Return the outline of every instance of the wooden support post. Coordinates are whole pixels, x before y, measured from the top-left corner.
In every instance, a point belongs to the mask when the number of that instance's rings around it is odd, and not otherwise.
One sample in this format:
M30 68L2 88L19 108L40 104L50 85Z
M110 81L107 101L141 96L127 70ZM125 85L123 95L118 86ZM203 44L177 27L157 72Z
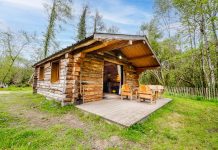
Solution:
M37 78L38 72L38 68L35 68L35 70L33 78L33 94L36 94L37 92L37 86L38 76Z

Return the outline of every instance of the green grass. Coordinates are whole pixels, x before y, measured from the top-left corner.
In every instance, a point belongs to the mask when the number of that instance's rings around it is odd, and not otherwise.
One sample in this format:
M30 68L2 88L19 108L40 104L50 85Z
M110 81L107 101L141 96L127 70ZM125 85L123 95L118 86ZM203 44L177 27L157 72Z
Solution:
M148 120L143 123L134 126L127 130L124 136L135 141L141 142L146 141L151 142L152 147L156 149L196 149L214 149L218 148L218 107L217 103L212 102L208 101L199 101L188 99L174 97L170 97L174 99L171 103L150 116Z
M215 98L207 99L206 98L202 96L200 96L192 95L194 96L190 95L186 95L178 94L168 93L163 94L168 97L172 96L170 97L177 97L181 98L185 99L183 98L189 99L201 101L206 101L204 100L209 101L218 102L218 99Z
M119 147L125 149L218 149L218 103L213 101L200 100L196 100L185 97L177 96L179 97L167 96L173 98L173 101L168 104L151 115L148 119L129 128L123 128L113 124L109 124L99 117L85 113L72 106L61 107L58 102L45 100L43 96L30 94L27 88L20 92L15 92L18 90L10 90L10 94L0 95L0 149L92 149L98 142L101 145L106 145L106 148L111 149L119 149ZM43 119L62 118L70 113L73 117L73 119L77 119L84 124L79 128L73 127L66 123L60 123L50 124L47 126L42 126L38 123L24 117L22 109L28 112L35 111L39 114L43 114ZM118 142L114 144L108 143L112 137L115 136L119 138Z
M6 88L0 88L0 91L29 91L33 88L31 87L20 87L14 86L10 86Z

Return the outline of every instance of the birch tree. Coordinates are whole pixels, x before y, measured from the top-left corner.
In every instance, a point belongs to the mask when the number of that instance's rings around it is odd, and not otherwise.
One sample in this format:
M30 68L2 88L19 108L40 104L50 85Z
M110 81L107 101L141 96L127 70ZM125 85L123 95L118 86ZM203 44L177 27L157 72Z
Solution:
M213 26L214 18L210 18L214 15L214 11L216 15L217 10L215 9L218 7L208 7L212 1L208 0L191 1L179 0L173 0L173 3L176 8L179 12L182 20L183 18L183 21L185 17L187 17L195 22L197 26L198 32L199 30L200 39L200 43L199 47L201 51L202 71L204 75L204 78L206 82L207 86L214 89L216 82L215 84L216 79L215 74L215 69L213 59L211 54L212 50L209 40L211 37L209 33L212 31L214 34L213 30ZM208 27L212 26L212 30ZM216 46L216 42L214 42L215 44ZM213 37L216 37L216 33L215 36ZM215 2L214 5L216 5Z

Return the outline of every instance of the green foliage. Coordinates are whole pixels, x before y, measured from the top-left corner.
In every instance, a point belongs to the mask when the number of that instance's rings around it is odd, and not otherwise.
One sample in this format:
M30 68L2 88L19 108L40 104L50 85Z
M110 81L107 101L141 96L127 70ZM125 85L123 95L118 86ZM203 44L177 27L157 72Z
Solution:
M0 83L3 82L3 78L4 79L4 83L9 84L14 84L18 86L20 86L27 85L30 78L33 72L33 70L31 66L31 63L27 60L23 58L19 57L15 62L13 66L11 66L11 60L6 57L6 56L0 60L1 66L3 67L0 67ZM7 70L11 69L10 70L10 71Z
M24 54L27 49L29 50L30 45L32 41L32 35L28 34L25 32L20 32L14 33L16 32L7 31L9 32L1 32L0 35L0 44L1 42L0 48L2 51L2 55L0 55L0 83L7 84L13 84L20 85L27 84L30 78L33 71L31 66L32 64L33 63L23 57L22 54Z
M140 78L139 79L139 83L142 84L148 84L146 85L150 84L154 84L153 85L159 84L158 80L156 79L152 72L153 71L147 71L142 73Z
M214 25L218 23L213 19L218 7L217 3L213 0L210 1L206 0L195 2L196 1L174 0L155 0L155 17L148 23L142 24L140 29L142 33L147 35L151 45L161 63L161 69L152 70L148 70L141 76L140 83L151 84L161 84L167 86L200 87L214 86L214 82L218 76L217 67L217 55L216 51L218 47L216 43L218 42L217 37L217 32L214 32ZM174 35L171 34L172 30L169 26L174 22L171 21L180 22L182 26L182 28L175 31ZM204 18L210 20L210 21L205 22ZM160 30L161 28L168 29L164 31ZM165 36L168 32L168 37ZM203 30L201 29L203 25Z
M85 5L83 8L82 13L80 17L80 20L78 26L78 31L77 38L79 41L85 39L86 37L86 29L87 31L86 26L86 20L88 8L88 5Z

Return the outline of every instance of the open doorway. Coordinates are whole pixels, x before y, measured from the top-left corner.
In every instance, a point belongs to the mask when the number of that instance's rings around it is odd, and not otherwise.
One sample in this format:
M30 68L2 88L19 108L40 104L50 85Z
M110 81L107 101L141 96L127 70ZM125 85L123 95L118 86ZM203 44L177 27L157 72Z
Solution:
M123 67L121 65L117 65L117 64L105 61L104 66L104 78L103 87L104 97L106 97L107 98L108 96L113 97L120 94L120 90L121 86L123 83Z

